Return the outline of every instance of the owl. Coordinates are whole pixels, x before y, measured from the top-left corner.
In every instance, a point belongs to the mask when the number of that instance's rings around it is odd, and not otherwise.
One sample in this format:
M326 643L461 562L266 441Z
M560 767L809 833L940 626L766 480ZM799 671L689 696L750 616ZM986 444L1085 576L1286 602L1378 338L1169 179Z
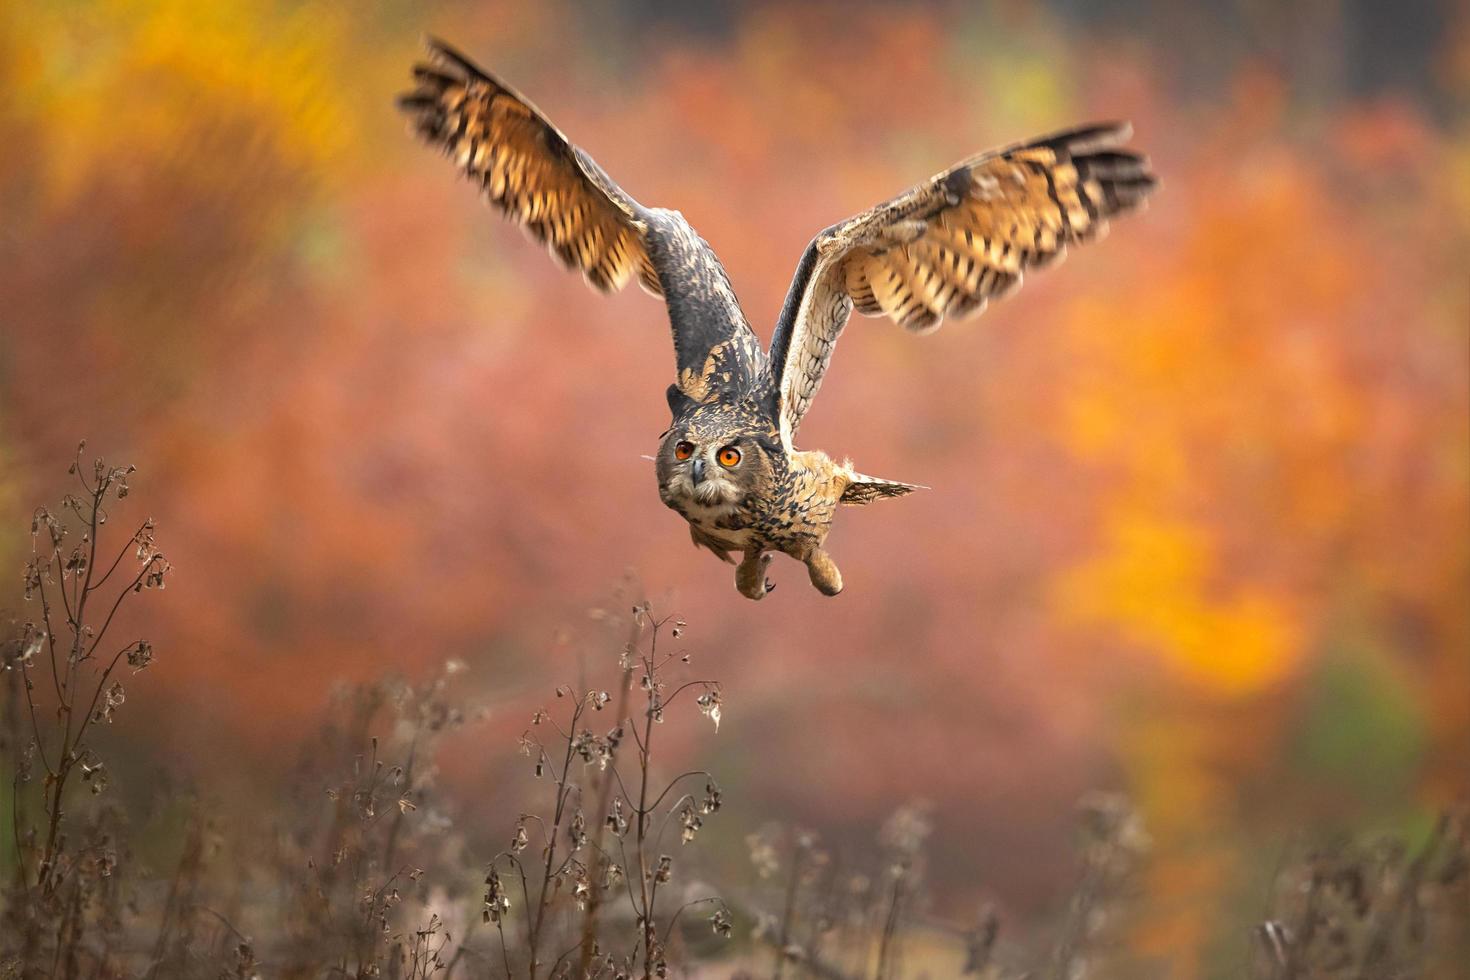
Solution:
M523 96L444 43L429 40L429 61L414 67L415 88L398 99L418 136L444 153L487 199L601 291L617 291L634 279L667 306L677 371L666 395L672 418L653 458L660 500L687 521L693 542L735 567L736 588L755 601L774 588L766 572L775 552L804 563L814 588L831 597L843 590L843 577L825 545L838 509L905 495L923 487L866 475L820 451L797 449L796 439L852 312L890 319L916 335L936 330L944 318L973 316L1020 285L1024 272L1056 262L1069 246L1101 236L1110 217L1138 207L1157 185L1144 157L1122 146L1131 131L1122 123L1089 124L970 157L886 202L817 233L799 261L767 349L756 339L719 260L679 212L637 203Z

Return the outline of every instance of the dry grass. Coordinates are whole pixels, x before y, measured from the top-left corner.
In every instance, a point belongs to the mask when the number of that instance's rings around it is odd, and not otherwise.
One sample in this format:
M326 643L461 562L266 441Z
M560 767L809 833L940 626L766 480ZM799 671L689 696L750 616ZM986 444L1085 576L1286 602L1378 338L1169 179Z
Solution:
M518 740L529 772L524 783L502 789L525 805L495 855L474 854L437 799L435 760L442 739L476 714L463 700L456 662L420 686L388 681L339 693L315 742L303 746L294 791L245 819L194 803L180 824L177 863L159 872L134 857L128 814L108 802L107 723L127 706L124 686L154 661L146 639L117 644L110 632L118 610L136 596L163 588L169 569L146 520L124 541L112 540L108 509L122 507L132 469L81 463L71 469L79 486L56 511L37 509L24 587L32 618L12 621L2 645L5 709L0 756L11 787L9 864L0 909L0 977L366 977L647 978L679 975L878 980L925 975L1071 979L1128 975L1114 955L1127 938L1128 896L1149 840L1128 800L1101 793L1082 802L1077 886L1046 950L1006 947L989 909L961 927L935 917L924 886L930 813L921 803L899 807L864 854L838 858L811 833L770 825L747 833L753 873L721 894L705 891L690 871L702 830L724 802L715 775L701 769L661 772L668 713L699 713L718 727L724 702L719 682L692 674L679 620L656 617L646 602L625 602L605 688L589 682L560 686ZM1470 821L1456 812L1445 816L1421 849L1349 841L1302 855L1281 871L1258 937L1253 974L1257 979L1447 977L1470 956L1465 927Z

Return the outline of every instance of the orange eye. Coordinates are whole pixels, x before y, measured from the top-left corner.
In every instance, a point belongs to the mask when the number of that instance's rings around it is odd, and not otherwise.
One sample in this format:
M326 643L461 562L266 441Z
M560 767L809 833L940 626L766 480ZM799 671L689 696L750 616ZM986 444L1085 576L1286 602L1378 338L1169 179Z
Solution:
M740 462L741 458L741 454L736 448L727 446L719 451L717 458L719 463L726 468L732 468Z
M682 441L676 444L674 452L677 459L682 461L690 458L694 451L694 447L692 443L686 441Z

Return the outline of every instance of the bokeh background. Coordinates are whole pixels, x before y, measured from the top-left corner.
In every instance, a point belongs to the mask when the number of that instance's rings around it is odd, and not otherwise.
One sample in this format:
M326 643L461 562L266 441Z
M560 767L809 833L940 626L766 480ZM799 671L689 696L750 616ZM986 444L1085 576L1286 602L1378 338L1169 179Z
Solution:
M962 4L328 3L74 2L0 5L0 565L17 570L0 603L18 609L31 508L60 494L76 441L141 469L132 484L177 572L166 594L137 605L159 657L118 723L134 793L182 782L245 809L272 790L337 682L427 675L451 657L489 713L441 758L448 793L497 842L517 806L503 791L526 714L591 655L577 637L629 573L662 611L683 616L699 665L725 683L725 724L692 747L722 779L730 808L708 831L734 862L745 834L770 817L811 827L832 842L864 839L903 800L933 803L936 908L959 919L987 898L1021 934L1054 920L1070 887L1073 802L1091 788L1124 789L1140 804L1155 842L1129 944L1177 976L1233 974L1282 853L1303 835L1385 830L1414 836L1470 782L1470 16L1459 3L1114 1ZM1151 207L977 319L916 340L884 321L856 320L802 438L871 472L933 486L929 493L843 515L831 541L849 589L828 601L789 562L772 567L780 588L757 607L656 499L651 463L672 362L662 306L637 291L601 298L562 271L408 134L392 106L425 31L445 37L517 85L644 203L678 207L719 251L758 334L767 337L797 258L812 233L979 149L1094 118L1129 118L1165 185Z

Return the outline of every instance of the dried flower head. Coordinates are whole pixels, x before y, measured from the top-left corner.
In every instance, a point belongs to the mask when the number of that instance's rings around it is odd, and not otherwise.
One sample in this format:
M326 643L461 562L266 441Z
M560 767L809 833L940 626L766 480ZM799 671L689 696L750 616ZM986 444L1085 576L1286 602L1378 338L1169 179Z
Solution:
M686 845L694 840L697 833L703 826L703 820L692 799L686 799L680 811L681 825L681 843Z
M485 879L486 891L484 898L483 922L499 924L506 913L510 910L511 902L502 884L498 870L492 866L489 870Z
M613 800L606 819L607 828L616 836L621 837L627 832L629 825L624 813L624 804L622 798L618 797Z
M697 700L702 713L712 721L716 731L718 731L721 718L721 710L722 698L719 688L715 687L704 692Z
M150 643L145 640L139 640L135 645L127 651L126 658L128 664L136 673L146 668L153 662L153 651Z
M94 712L93 717L94 721L104 721L110 724L112 722L115 709L124 704L126 699L124 689L120 682L114 681L104 693L102 702Z

